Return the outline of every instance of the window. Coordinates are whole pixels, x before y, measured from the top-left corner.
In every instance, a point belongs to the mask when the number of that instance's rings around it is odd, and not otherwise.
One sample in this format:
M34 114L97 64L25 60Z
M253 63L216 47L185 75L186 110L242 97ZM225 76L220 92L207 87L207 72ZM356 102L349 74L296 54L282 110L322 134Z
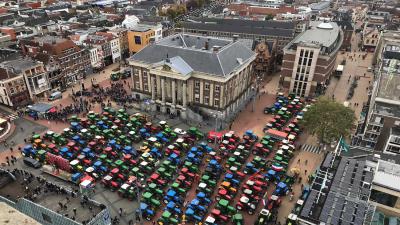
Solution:
M372 189L371 192L370 198L371 200L380 204L382 204L390 207L394 207L396 204L398 198L395 196L382 192Z
M204 96L204 104L207 104L208 106L209 102L209 96Z
M214 106L219 107L219 99L214 99Z
M144 90L147 91L148 91L148 84L146 82L144 85Z
M300 53L301 58L302 57L304 53L304 50L301 50Z
M210 86L210 84L209 83L205 83L205 90L209 90Z
M200 87L200 82L199 81L195 81L195 87Z
M134 36L134 38L135 44L140 45L141 45L141 37L139 36Z
M215 87L215 92L219 92L220 91L220 87L221 86L217 85Z

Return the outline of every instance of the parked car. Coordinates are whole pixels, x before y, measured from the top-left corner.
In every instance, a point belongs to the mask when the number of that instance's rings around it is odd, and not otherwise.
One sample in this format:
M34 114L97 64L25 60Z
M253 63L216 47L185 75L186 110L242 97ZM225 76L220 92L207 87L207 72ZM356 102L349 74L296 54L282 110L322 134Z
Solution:
M61 99L62 97L62 93L59 91L55 91L57 92L53 92L48 98L49 101L53 101L57 99Z
M40 162L32 158L26 157L23 160L24 164L30 167L36 168L37 169L41 167L43 165Z

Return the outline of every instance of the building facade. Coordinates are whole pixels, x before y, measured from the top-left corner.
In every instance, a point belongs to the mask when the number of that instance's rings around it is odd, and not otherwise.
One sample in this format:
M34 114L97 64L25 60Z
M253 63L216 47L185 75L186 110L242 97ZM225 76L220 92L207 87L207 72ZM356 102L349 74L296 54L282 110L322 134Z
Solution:
M378 44L380 33L380 32L377 26L372 24L368 24L368 22L363 29L362 44L363 49L372 52L374 52Z
M11 70L3 68L0 68L0 103L15 109L19 107L23 107L30 103L30 99L29 92L26 86L23 74L19 73L15 73Z
M388 216L393 216L400 217L400 189L398 185L400 181L399 175L400 169L400 165L398 164L382 160L378 160L375 168L374 175L372 182L371 194L369 199L371 203L375 205L377 210L383 213Z
M43 63L27 58L21 58L19 59L7 61L0 63L0 67L5 69L11 71L16 74L22 75L25 81L26 87L29 93L30 98L33 100L47 96L50 89L50 85L47 72L45 70Z
M284 52L282 68L283 86L289 89L289 92L304 97L311 96L315 96L323 93L326 87L326 83L335 68L336 57L343 40L343 36L342 32L336 23L316 22L310 23L311 28L300 34L284 48Z
M263 77L266 75L272 74L275 71L276 67L276 41L271 42L263 41L256 41L252 44L254 45L254 50L257 54L256 61L255 59L254 66L254 71L258 77Z
M162 28L161 24L152 25L144 24L138 24L134 27L129 29L128 34L128 42L129 50L130 54L134 54L138 52L145 47L152 41L157 41L161 40L163 34L162 33Z
M358 125L357 131L352 140L354 145L365 147L379 151L389 150L393 153L396 153L396 150L390 148L388 143L396 134L395 129L400 125L400 93L399 89L400 81L400 39L398 38L398 42L391 40L381 41L386 44L378 48L378 49L382 50L376 58L375 75L376 78L369 93L369 99L365 116Z
M107 32L113 34L119 38L120 50L121 58L124 59L128 57L129 57L129 52L128 35L128 30L125 28L116 28L109 31Z
M190 117L187 111L201 111L209 115L216 115L221 118L231 116L237 109L239 105L249 99L253 80L253 64L256 54L239 42L189 35L177 34L165 38L160 41L146 47L141 51L132 56L129 61L132 71L133 94L139 99L145 100L150 106L152 110L178 115L184 118Z
M33 58L44 63L49 79L51 89L62 89L66 87L85 76L91 68L90 57L89 51L76 45L72 40L51 36L41 36L28 39L22 39L20 42L23 54Z

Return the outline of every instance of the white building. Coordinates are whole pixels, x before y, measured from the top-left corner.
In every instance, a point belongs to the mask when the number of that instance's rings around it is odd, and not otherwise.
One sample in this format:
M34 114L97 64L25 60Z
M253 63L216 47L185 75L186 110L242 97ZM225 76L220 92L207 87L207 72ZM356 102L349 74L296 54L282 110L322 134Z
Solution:
M102 57L100 57L101 48L100 50L98 47L94 47L90 49L89 50L90 54L91 66L94 68L98 68L102 67Z
M134 28L139 22L139 18L133 15L125 15L125 19L122 23L122 26L129 29L130 28Z
M114 37L115 38L110 41L112 57L112 60L114 63L120 61L121 59L121 52L120 41L118 37L114 35L113 35Z

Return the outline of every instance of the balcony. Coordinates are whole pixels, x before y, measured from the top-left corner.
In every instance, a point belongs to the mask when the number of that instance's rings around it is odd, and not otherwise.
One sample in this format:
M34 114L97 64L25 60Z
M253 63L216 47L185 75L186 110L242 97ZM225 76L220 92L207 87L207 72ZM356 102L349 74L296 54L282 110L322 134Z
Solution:
M50 88L47 86L46 86L39 88L35 88L31 86L32 94L37 95L38 95L44 92L49 90Z

